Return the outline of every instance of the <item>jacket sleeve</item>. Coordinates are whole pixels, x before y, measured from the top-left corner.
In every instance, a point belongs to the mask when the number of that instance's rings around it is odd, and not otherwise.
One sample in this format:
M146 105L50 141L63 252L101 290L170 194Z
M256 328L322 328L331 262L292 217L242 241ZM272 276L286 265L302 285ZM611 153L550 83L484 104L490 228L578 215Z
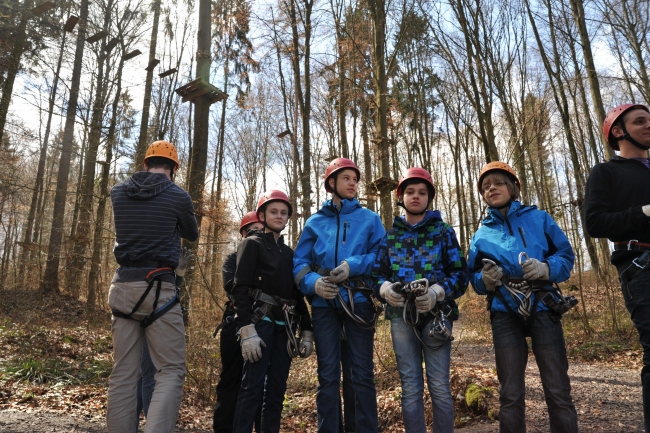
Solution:
M314 288L314 283L321 277L318 273L311 271L311 267L312 261L311 254L316 240L316 236L308 221L301 235L294 252L293 261L293 274L295 283L303 294L308 295L312 295L315 293Z
M199 232L192 201L188 194L186 197L187 202L182 209L184 209L180 216L178 224L180 232L182 238L186 239L192 242L198 239L199 235Z
M565 234L549 214L544 211L544 230L550 250L553 253L543 260L549 265L550 273L549 281L553 283L557 283L565 281L570 277L570 273L574 265L575 256L571 245Z
M469 276L467 264L464 253L460 247L454 229L446 223L442 233L443 237L442 256L445 278L436 283L445 288L445 299L455 299L463 295L467 288Z
M230 295L232 293L234 286L234 281L236 268L237 252L228 255L225 260L222 267L222 279L224 287L225 292Z
M476 244L476 239L480 232L480 228L473 236L470 244L468 260L467 264L471 283L474 290L478 295L487 295L488 291L482 280L482 268L483 266L480 257L482 255L478 250Z
M368 253L354 256L350 256L344 259L348 264L350 268L350 276L367 276L371 275L372 269L377 257L377 253L380 243L386 232L378 215L373 212L371 212L373 220L370 226L370 233L368 233Z
M245 239L239 244L237 252L236 267L234 282L233 293L232 293L235 309L237 313L237 329L250 324L252 315L252 301L248 293L249 289L254 286L255 271L258 255L258 245L250 239Z
M386 281L392 281L392 273L390 259L388 252L387 237L387 233L381 240L379 245L375 262L372 269L372 276L375 280L375 284L373 288L376 296L380 301L386 303L385 299L380 296L379 291L382 284Z
M612 180L604 164L598 164L592 168L587 181L584 207L586 228L588 235L597 238L621 239L634 230L647 225L650 220L642 211L642 205L631 207L621 211L612 210L612 195L618 193L611 188Z
M303 294L299 292L298 296L296 299L296 311L300 316L300 327L301 331L313 331L313 328L309 310L305 301Z

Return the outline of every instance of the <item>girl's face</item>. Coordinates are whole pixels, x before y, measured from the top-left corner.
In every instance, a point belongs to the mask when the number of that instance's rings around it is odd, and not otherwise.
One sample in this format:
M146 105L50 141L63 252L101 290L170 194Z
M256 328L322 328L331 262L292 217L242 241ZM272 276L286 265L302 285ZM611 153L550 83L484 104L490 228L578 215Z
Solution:
M351 199L355 197L357 193L358 181L357 175L355 171L350 169L346 169L339 173L336 180L332 177L328 181L333 189L336 189L341 196L346 199Z
M281 231L286 226L289 216L289 209L286 203L278 201L270 202L266 207L265 212L259 214L259 218L263 221L266 220L267 225L274 231Z
M424 211L428 204L428 189L426 183L410 184L404 189L403 196L403 201L409 212L416 213L420 213Z
M483 196L489 206L494 208L498 208L508 203L511 199L511 195L509 191L507 183L502 179L495 176L487 175L483 181L482 186Z

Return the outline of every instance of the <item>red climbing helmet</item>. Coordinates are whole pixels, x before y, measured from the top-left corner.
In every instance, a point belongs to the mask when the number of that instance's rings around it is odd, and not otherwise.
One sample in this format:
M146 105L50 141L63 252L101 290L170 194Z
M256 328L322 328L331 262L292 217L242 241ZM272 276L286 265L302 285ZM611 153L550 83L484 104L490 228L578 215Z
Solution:
M257 207L255 212L256 216L263 210L263 207L269 203L276 201L281 201L287 204L289 212L288 211L288 216L291 217L293 209L290 201L287 195L283 191L279 190L270 190L263 193L260 197L258 201Z
M641 109L650 113L650 111L647 106L640 104L622 104L609 111L603 123L603 133L610 147L614 150L619 150L618 140L611 135L611 130L620 117L624 115L627 112L633 109Z
M401 197L403 193L403 189L402 189L404 182L414 179L419 179L423 181L427 184L429 191L429 201L432 201L435 195L435 188L432 177L428 171L422 168L418 167L414 167L408 169L405 174L401 177L397 186L397 196Z
M325 188L327 192L334 193L335 191L330 187L328 182L329 178L339 171L350 169L355 171L357 175L357 180L360 180L360 170L354 162L347 158L340 157L331 161L326 169L324 178L325 180Z
M255 223L261 223L261 222L258 217L258 215L256 211L252 211L245 214L240 223L240 227L239 231L240 233L245 230L251 225Z

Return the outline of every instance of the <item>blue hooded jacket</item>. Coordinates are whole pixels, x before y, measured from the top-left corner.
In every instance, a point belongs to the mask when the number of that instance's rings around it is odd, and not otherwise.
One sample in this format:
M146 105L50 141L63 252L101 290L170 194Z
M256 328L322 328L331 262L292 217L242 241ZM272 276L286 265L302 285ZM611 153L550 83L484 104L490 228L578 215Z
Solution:
M349 200L342 200L340 212L329 199L318 212L308 219L294 252L294 277L304 295L313 296L312 305L316 307L327 307L327 301L315 294L314 285L320 274L304 268L314 265L326 270L331 270L340 265L342 261L346 261L350 268L350 277L365 276L370 277L379 244L385 233L385 230L378 215L371 211L362 207L356 198ZM361 293L355 293L354 302L368 302L366 296ZM347 291L339 287L343 298L348 301ZM340 308L339 300L334 299L335 306Z
M404 216L396 217L392 228L381 241L376 261L373 267L373 276L378 278L374 291L380 299L379 288L386 281L408 283L423 278L436 283L445 289L445 297L442 303L451 306L453 313L451 320L458 319L458 307L454 300L464 294L468 284L468 271L465 256L459 245L455 232L451 226L443 221L439 211L427 210L422 221L414 225L407 223ZM386 317L390 319L402 315L402 308L387 306Z
M473 236L470 246L468 264L471 274L471 281L476 293L483 296L489 293L482 279L482 258L488 258L496 262L503 270L504 275L517 279L523 279L523 271L518 262L520 252L526 252L529 258L534 258L548 264L550 271L550 283L558 283L567 280L573 267L575 256L569 240L553 219L547 212L538 210L536 206L526 206L515 200L508 210L507 217L502 216L498 209L489 208L488 215L483 221L481 226ZM513 311L517 311L518 305L503 286L496 287ZM495 296L489 307L493 312L508 312L503 302ZM549 310L543 303L538 302L537 311ZM530 300L536 299L534 292Z

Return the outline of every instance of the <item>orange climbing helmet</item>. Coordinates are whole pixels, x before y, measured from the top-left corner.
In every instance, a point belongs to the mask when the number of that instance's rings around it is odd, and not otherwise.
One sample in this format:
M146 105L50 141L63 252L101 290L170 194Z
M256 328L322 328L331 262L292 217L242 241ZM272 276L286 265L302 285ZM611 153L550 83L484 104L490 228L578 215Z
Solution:
M493 171L498 171L505 172L512 180L517 187L520 188L520 182L514 170L507 164L502 162L495 161L487 164L483 166L480 173L477 185L479 194L483 195L482 186L482 182L485 176L489 173Z
M356 172L357 176L357 180L360 180L360 170L354 162L347 158L339 157L332 160L326 169L324 177L325 181L325 188L327 192L332 193L336 193L329 185L328 180L336 173L343 170L350 169Z
M608 144L614 150L620 150L617 139L611 135L611 130L618 120L622 116L627 112L633 109L641 109L650 113L650 111L647 106L640 104L631 104L623 104L616 107L609 111L603 123L603 133ZM630 139L629 135L623 124L623 130L625 135L619 139ZM645 146L639 146L644 150ZM633 140L632 143L636 145Z
M260 196L255 213L257 218L259 213L263 211L263 207L269 203L276 201L281 201L285 203L288 207L289 212L288 213L289 218L291 217L293 209L290 201L287 195L283 191L279 190L270 190L265 192Z
M397 186L397 196L401 197L403 193L403 187L405 182L415 179L419 179L423 181L427 186L429 190L429 201L431 202L435 196L435 188L431 174L426 170L422 168L418 167L414 167L408 169L405 174L401 177Z
M163 140L159 140L150 144L147 150L144 158L143 163L149 158L154 157L160 157L172 160L175 164L175 170L177 170L179 166L178 154L175 146L171 143L167 141Z

